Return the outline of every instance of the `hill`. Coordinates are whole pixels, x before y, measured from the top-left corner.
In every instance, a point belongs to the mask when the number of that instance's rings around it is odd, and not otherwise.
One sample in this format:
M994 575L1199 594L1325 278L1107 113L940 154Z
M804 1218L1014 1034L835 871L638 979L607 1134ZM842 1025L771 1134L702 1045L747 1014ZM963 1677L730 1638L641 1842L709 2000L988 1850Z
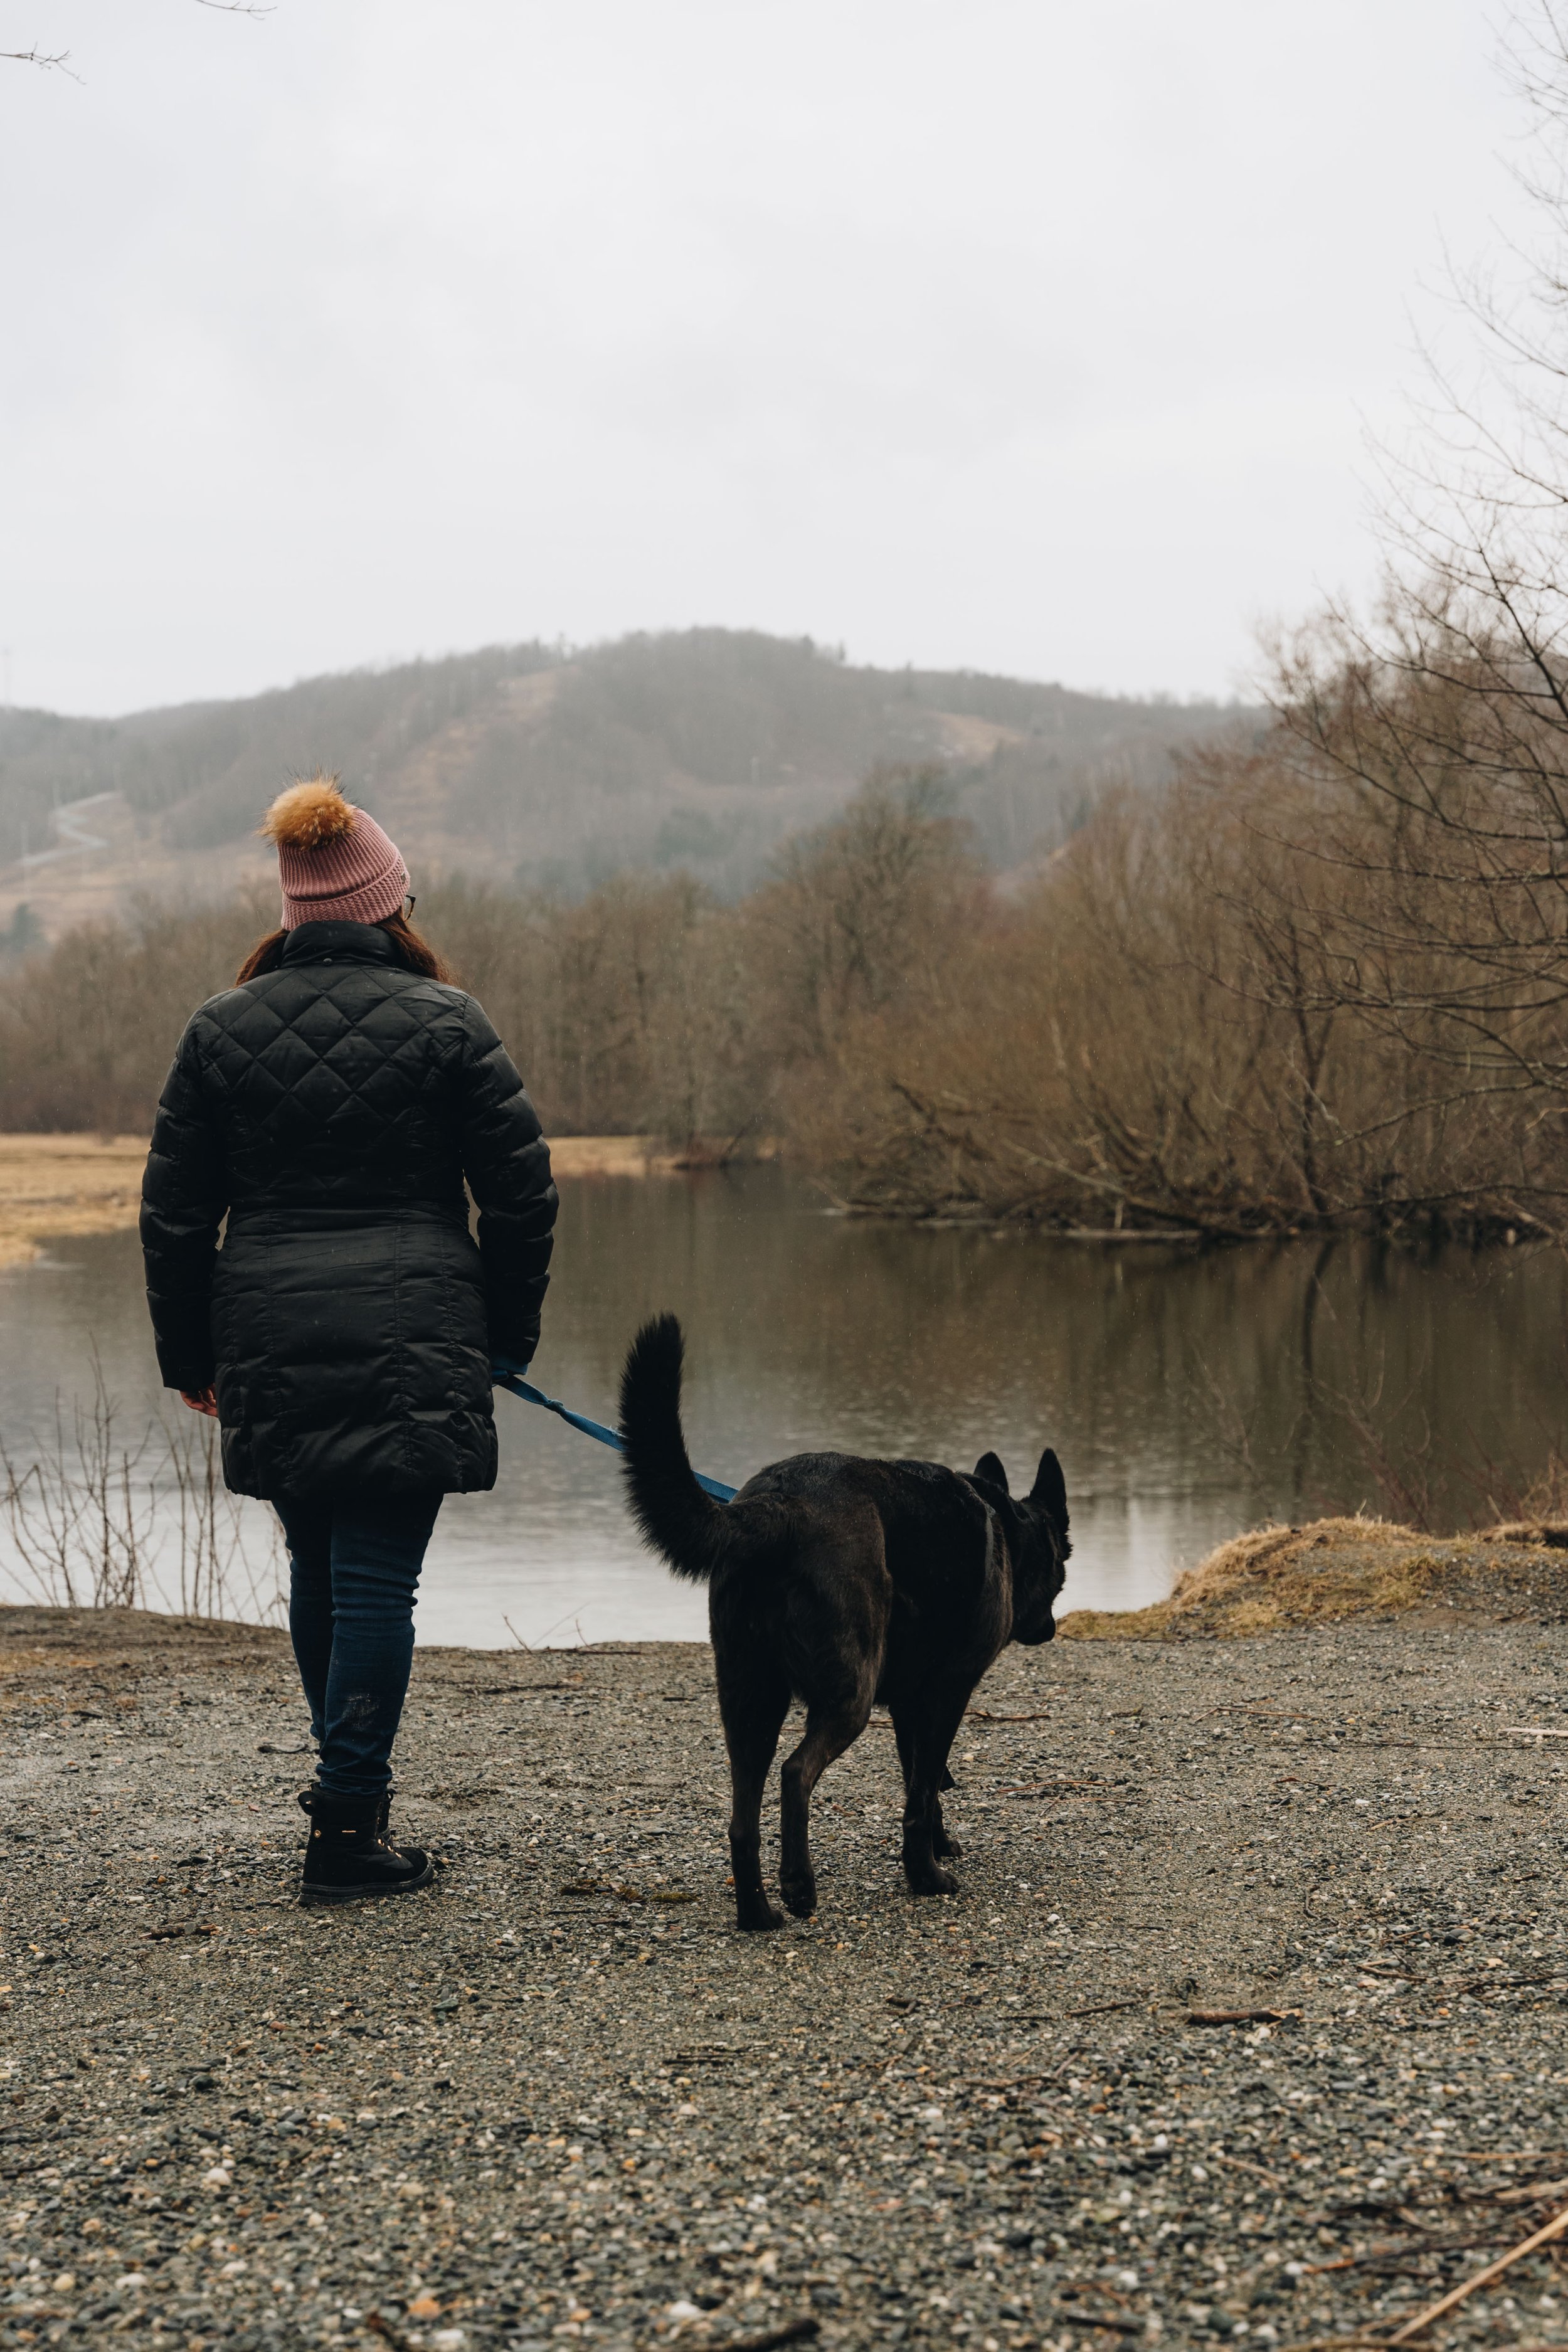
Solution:
M260 809L291 772L324 764L386 824L421 874L470 872L577 892L625 866L687 867L729 897L753 882L781 835L832 814L876 761L942 762L983 852L998 868L1014 866L1063 837L1108 783L1156 784L1180 747L1255 718L1235 707L1135 701L968 672L891 671L855 666L810 641L698 629L574 651L531 644L313 679L257 696L89 720L26 710L0 710L0 924L24 904L47 930L139 890L204 898L268 869L254 830Z

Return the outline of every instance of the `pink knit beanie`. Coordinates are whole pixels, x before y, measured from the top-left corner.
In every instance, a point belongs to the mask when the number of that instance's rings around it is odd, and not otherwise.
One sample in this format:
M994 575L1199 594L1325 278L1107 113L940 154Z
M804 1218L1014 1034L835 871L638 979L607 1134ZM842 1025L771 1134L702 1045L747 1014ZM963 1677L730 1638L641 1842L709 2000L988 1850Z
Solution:
M288 929L313 920L341 920L369 924L380 922L399 911L408 890L408 872L395 845L374 818L343 799L336 777L321 773L295 782L272 803L260 830L278 847L282 891L282 927Z

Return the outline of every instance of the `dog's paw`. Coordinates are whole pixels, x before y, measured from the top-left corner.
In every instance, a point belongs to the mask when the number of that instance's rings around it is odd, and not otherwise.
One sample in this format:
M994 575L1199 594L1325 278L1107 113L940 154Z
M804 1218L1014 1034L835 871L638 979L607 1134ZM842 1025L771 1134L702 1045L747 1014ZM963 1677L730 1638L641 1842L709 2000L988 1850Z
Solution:
M737 1921L738 1929L742 1932L767 1932L781 1929L784 1924L784 1914L764 1899L739 1912Z
M817 1891L814 1877L802 1880L787 1881L781 1879L781 1894L789 1911L797 1917L808 1918L816 1912L817 1906Z
M944 1830L933 1835L932 1851L938 1860L956 1860L963 1858L963 1849L961 1843Z
M908 1874L910 1892L919 1897L953 1895L959 1892L958 1881L951 1872L936 1867L920 1873L918 1876L912 1873Z

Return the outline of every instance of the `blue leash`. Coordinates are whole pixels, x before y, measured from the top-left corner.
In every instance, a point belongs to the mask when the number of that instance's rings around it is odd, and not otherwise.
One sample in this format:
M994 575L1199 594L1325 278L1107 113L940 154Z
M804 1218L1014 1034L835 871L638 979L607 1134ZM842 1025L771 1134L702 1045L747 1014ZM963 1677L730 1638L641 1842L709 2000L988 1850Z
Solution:
M519 1375L492 1370L493 1381L525 1402L552 1412L574 1428L624 1454L626 1448L618 1433L569 1409ZM694 1471L697 1482L706 1494L721 1502L733 1501L737 1489Z

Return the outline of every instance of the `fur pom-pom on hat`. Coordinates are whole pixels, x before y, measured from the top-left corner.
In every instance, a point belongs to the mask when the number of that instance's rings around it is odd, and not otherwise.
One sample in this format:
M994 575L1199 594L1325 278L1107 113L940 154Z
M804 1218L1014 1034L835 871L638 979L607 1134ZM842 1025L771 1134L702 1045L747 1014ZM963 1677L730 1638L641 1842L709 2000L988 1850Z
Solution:
M345 800L336 777L319 772L315 776L295 782L275 799L260 829L278 847L283 901L282 928L292 929L310 921L383 922L400 910L408 889L408 873L397 847L372 816Z
M263 835L279 848L315 849L353 832L356 812L342 795L337 776L318 772L314 777L296 781L274 799L259 828Z

